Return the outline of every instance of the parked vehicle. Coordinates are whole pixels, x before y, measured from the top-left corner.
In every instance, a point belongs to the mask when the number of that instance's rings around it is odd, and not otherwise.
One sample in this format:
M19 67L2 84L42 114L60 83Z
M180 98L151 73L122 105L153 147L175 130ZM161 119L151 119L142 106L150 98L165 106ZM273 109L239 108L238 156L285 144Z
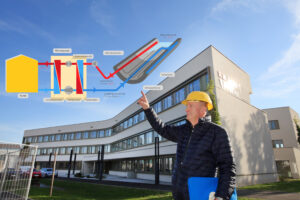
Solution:
M42 174L41 174L40 170L34 169L33 168L32 178L41 178L42 176Z
M41 172L41 177L52 177L53 169L51 168L43 168L39 171ZM58 177L58 171L55 171L55 177Z

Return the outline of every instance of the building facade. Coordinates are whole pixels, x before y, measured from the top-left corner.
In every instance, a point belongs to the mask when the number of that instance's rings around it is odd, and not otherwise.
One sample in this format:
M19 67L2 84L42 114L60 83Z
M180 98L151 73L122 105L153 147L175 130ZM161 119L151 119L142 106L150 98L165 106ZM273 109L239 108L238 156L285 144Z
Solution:
M300 119L298 113L293 110L292 108L288 107L281 107L277 108L264 109L268 116L269 122L269 127L271 134L272 142L274 153L277 169L279 174L285 177L294 178L300 178L300 146L297 140L298 136L296 127L296 123L300 124Z
M237 166L237 182L239 186L260 183L277 181L277 173L269 131L266 113L251 105L250 101L251 87L249 75L215 48L210 46L204 50L181 67L175 71L175 77L168 77L158 84L163 86L163 90L150 91L146 94L150 104L158 114L161 120L166 123L176 125L185 123L185 106L180 103L191 91L200 90L205 91L210 80L214 80L217 106L221 117L222 126L226 128L230 137ZM54 151L58 152L58 169L63 173L67 166L71 149L77 154L76 169L84 174L95 173L96 167L97 153L101 145L105 145L104 166L104 173L154 180L154 138L159 136L160 144L160 180L170 182L173 168L176 150L176 144L161 137L153 130L146 119L143 111L136 101L111 119L101 121L69 125L37 129L25 130L23 142L38 145L39 149L37 159L38 166L48 165L49 155Z

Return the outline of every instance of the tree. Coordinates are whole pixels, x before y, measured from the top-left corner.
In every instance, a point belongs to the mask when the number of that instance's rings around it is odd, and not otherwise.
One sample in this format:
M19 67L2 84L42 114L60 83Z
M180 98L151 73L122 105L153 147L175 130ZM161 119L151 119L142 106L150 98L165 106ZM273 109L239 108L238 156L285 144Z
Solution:
M210 80L209 84L207 88L207 91L212 101L213 107L214 108L210 111L211 117L211 121L219 125L221 125L220 117L216 103L216 100L214 92L214 88L215 88L213 80Z
M295 124L296 126L298 138L297 138L299 145L300 143L300 127L297 121L299 120L294 119Z

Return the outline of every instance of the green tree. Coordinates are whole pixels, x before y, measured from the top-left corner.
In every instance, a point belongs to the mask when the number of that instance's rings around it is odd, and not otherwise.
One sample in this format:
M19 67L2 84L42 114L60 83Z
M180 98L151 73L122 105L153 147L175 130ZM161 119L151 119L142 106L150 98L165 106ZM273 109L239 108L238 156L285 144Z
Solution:
M219 125L221 125L220 117L216 103L216 100L214 92L214 88L215 88L213 80L210 80L209 84L207 88L207 91L212 101L213 107L214 108L210 111L211 117L211 121Z
M296 119L294 119L295 124L296 126L298 138L297 138L299 145L300 143L300 127Z

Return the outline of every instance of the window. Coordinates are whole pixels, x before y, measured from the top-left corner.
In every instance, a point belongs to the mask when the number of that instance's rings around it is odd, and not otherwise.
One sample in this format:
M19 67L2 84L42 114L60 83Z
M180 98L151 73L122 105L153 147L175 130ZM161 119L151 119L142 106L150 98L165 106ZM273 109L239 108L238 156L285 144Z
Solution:
M65 147L61 147L60 150L60 154L63 154L61 155L65 154Z
M185 92L184 88L181 88L181 89L175 92L175 104L181 103L185 98Z
M139 113L139 121L143 121L145 119L145 115L143 110L142 112Z
M38 138L38 142L43 142L43 136L39 136Z
M86 154L87 152L87 146L83 146L82 148L81 146L81 154Z
M272 140L273 148L283 148L284 147L283 142L283 140Z
M81 138L81 133L79 132L80 133L76 133L76 140L82 139Z
M134 116L133 119L133 124L137 124L138 122L139 115L138 114Z
M162 136L160 135L155 131L154 132L154 141L157 136L159 139L159 141L162 141Z
M163 100L163 108L164 110L172 106L172 96L171 95L167 97Z
M139 160L138 165L138 170L140 171L144 171L144 160Z
M206 74L201 76L200 79L200 89L203 91L207 90L207 87L209 83L208 73Z
M160 113L162 110L161 101L157 102L157 103L153 105L153 109L154 109L156 113Z
M124 126L124 130L125 129L128 127L127 124L127 120L123 122Z
M132 148L132 138L131 138L127 140L127 147L128 149Z
M67 147L66 150L66 154L71 154L71 150L74 148L71 147Z
M62 140L61 139L61 135L59 134L55 136L55 140L58 141Z
M52 148L49 148L47 152L47 154L51 154L52 152Z
M139 146L144 145L144 134L140 135L138 137L138 144Z
M27 140L28 143L31 143L32 139L31 137L28 137Z
M75 136L75 134L73 133L68 134L69 136L69 140L74 140Z
M124 172L126 169L126 160L123 160L121 166L121 168Z
M106 136L111 136L112 129L111 131L111 129L107 129L105 132L105 136L108 137Z
M104 148L104 152L110 152L110 145L105 145Z
M96 146L89 146L88 151L89 154L93 154L96 153Z
M37 141L37 137L33 137L32 139L32 143L36 143Z
M132 143L133 147L137 147L138 145L138 139L139 138L135 137L131 140L133 140L133 145Z
M96 131L92 131L91 133L90 131L90 138L96 138Z
M193 91L200 91L200 79L196 79L195 81L191 82L188 86L189 93Z
M80 152L80 147L74 147L74 153L75 153L79 154Z
M122 142L122 149L125 150L127 149L127 142L128 141L124 140Z
M46 155L47 153L47 149L41 149L41 153L42 155Z
M99 132L98 130L98 137L104 137L104 130L100 130Z
M127 162L127 170L130 171L131 171L132 167L131 168L132 162L133 161L129 160Z
M132 125L133 119L131 117L128 121L128 127L131 127Z
M48 136L44 136L43 141L44 142L48 142L48 138L50 138Z
M88 139L89 137L89 131L88 133L87 131L83 133L83 139Z
M279 124L278 120L270 120L269 122L269 126L270 130L274 130L279 129Z
M68 140L68 134L63 134L63 140Z
M41 149L37 149L37 155L40 155L41 153Z
M51 135L49 138L52 143L55 139L55 135Z
M153 132L152 131L147 133L146 134L146 139L145 143L148 144L154 143L153 142L153 138L152 140L153 134Z

